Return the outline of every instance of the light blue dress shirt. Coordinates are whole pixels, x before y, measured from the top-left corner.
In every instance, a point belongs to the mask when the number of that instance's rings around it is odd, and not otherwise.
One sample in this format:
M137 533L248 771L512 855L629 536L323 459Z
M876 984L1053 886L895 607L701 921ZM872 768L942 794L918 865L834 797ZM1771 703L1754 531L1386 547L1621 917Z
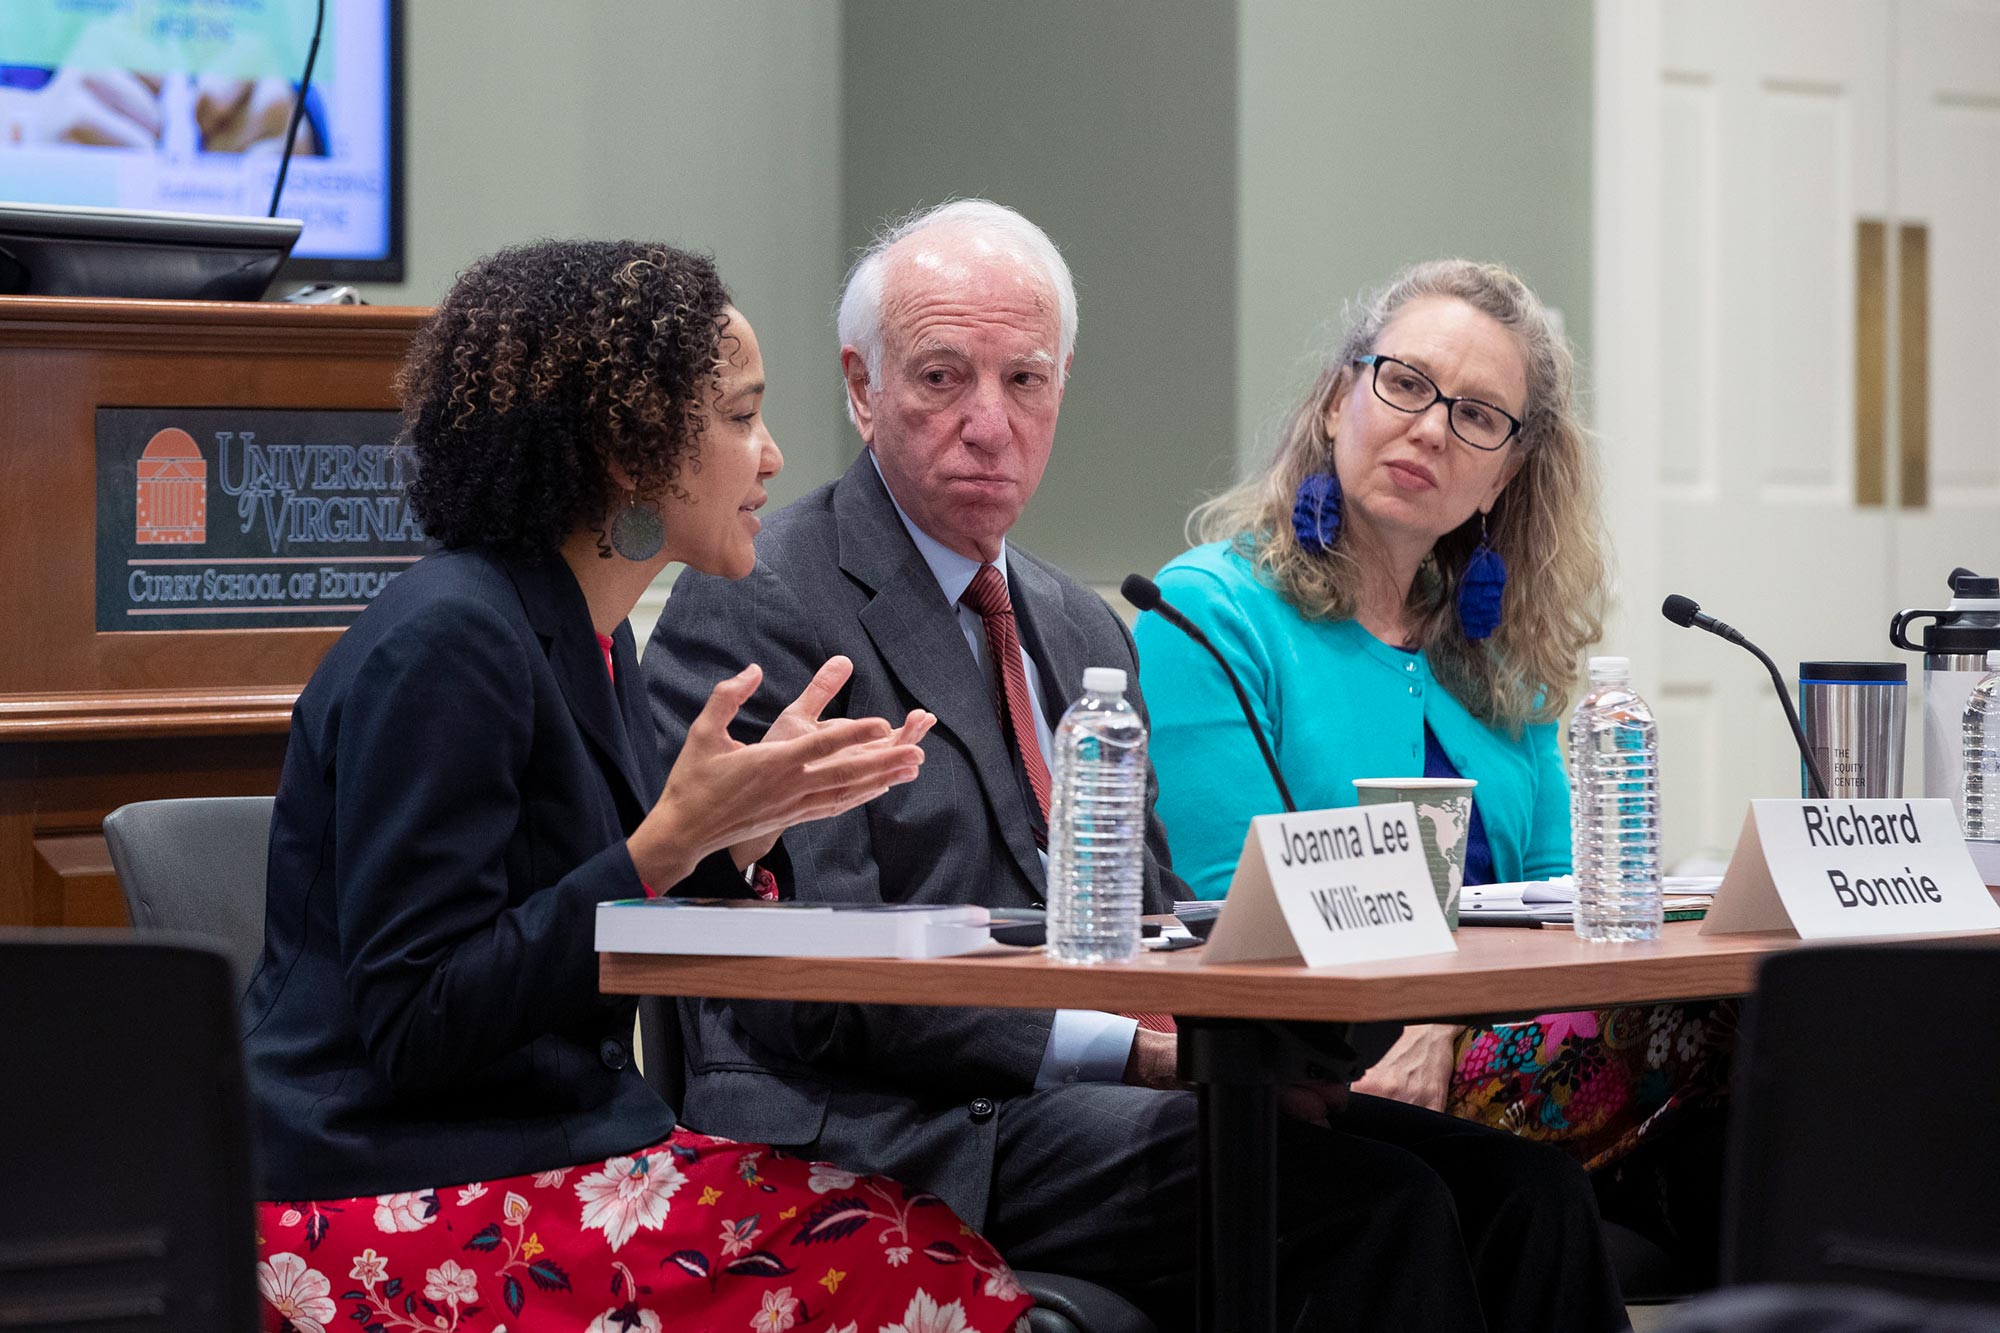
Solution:
M1035 1084L1038 1089L1081 1081L1117 1082L1123 1078L1137 1028L1136 1019L1096 1011L1057 1010ZM992 690L1000 689L989 655L984 623L978 612L960 602L982 562L957 553L922 531L901 507L884 476L883 481L900 518L937 581L948 603L955 607L963 635ZM1039 693L1038 672L1023 645L1021 651L1037 742L1045 764L1053 774L1052 735ZM1008 578L1004 538L996 565L1004 581ZM1047 864L1046 852L1041 853L1045 871Z

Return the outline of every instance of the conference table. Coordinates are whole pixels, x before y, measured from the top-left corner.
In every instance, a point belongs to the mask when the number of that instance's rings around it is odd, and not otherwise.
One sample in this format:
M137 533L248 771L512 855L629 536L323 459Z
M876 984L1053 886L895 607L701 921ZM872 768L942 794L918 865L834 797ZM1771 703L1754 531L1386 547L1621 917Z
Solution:
M1283 1083L1325 1073L1313 1061L1351 1025L1379 1022L1457 1021L1629 1003L1735 996L1750 991L1760 959L1800 943L1790 932L1703 936L1694 922L1669 924L1657 942L1591 945L1565 929L1466 928L1456 933L1456 953L1315 968L1293 963L1202 964L1200 948L1146 953L1129 963L1079 967L1051 962L1037 949L994 948L974 954L927 960L802 958L728 957L607 952L600 954L600 987L608 993L899 1004L1153 1011L1175 1014L1181 1032L1181 1076L1195 1085L1200 1107L1199 1319L1202 1330L1266 1331L1275 1327L1277 1095Z

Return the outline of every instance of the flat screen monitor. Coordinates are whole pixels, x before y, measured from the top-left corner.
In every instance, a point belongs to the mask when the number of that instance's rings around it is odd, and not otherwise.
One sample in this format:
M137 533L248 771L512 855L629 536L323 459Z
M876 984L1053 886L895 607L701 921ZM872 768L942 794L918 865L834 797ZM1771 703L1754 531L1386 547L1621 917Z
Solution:
M0 201L163 213L263 217L268 208L284 135L314 27L315 0L0 0ZM400 281L403 275L401 191L400 62L401 0L327 0L325 27L279 212L304 223L285 276L344 281Z
M299 236L301 223L294 219L163 213L44 205L30 206L0 204L0 294L256 301L264 295Z

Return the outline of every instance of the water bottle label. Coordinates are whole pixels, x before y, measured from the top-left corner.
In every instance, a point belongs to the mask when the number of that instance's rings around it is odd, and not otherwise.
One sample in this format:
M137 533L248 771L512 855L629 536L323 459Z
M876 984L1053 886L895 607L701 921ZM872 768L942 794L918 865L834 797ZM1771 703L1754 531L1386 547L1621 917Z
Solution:
M1275 960L1301 961L1312 966L1452 952L1456 947L1441 908L1414 807L1408 802L1255 817L1252 821L1223 910L1201 955L1204 963Z
M2000 930L2000 910L1973 865L1950 802L1943 800L1759 800L1753 800L1726 874L1702 928L1703 934L1787 930L1806 940L1953 933Z
M1924 796L1947 799L1963 814L1963 716L1973 688L1985 677L1985 671L1934 671L1926 669L1923 679L1924 701L1923 722Z

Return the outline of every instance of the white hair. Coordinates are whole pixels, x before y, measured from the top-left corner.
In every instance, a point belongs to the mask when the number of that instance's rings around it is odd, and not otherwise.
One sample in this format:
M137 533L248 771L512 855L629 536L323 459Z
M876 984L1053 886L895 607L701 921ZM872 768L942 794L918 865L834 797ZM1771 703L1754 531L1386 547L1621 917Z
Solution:
M879 387L884 353L882 314L888 253L902 241L930 228L949 225L1002 242L1041 265L1055 294L1058 308L1059 343L1056 355L1058 383L1065 381L1078 325L1077 299L1071 272L1054 243L1041 228L1013 209L984 198L954 200L910 214L885 226L857 259L848 275L837 309L837 334L842 347L854 346L866 363L869 388Z

